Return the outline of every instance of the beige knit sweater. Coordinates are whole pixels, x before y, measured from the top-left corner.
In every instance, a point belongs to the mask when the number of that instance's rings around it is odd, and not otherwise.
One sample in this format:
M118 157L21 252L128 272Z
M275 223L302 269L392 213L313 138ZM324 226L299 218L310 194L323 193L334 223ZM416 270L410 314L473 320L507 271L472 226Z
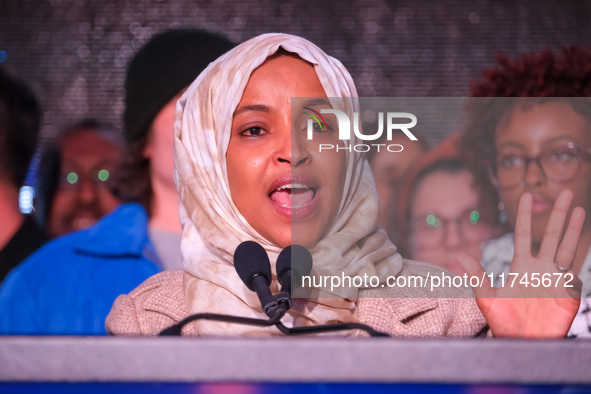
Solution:
M396 337L474 336L486 332L486 322L474 301L472 290L463 288L439 289L433 293L429 287L410 287L384 287L360 292L357 311L360 322ZM106 327L109 334L130 336L147 335L156 335L162 330L180 321L189 315L183 292L183 270L161 272L148 279L128 295L122 295L117 298L106 321ZM417 278L450 273L432 265L405 260L400 276ZM183 335L198 335L193 325L189 324L183 328Z

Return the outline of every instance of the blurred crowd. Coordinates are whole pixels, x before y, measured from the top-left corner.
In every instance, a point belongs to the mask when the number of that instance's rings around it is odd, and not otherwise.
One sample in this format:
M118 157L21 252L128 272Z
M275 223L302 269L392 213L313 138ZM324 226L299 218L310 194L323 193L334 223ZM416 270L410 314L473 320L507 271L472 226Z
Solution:
M104 321L116 296L129 292L156 272L183 268L180 246L181 236L173 158L173 129L176 101L190 84L211 62L236 45L224 37L199 30L175 29L157 35L135 55L127 67L125 109L122 130L93 118L81 119L40 145L41 105L26 83L0 69L0 282L0 334L105 334ZM474 76L465 108L465 122L437 146L428 147L421 136L430 132L417 128L418 141L412 141L400 132L387 142L404 147L398 152L383 151L367 153L379 197L378 222L404 257L438 265L458 276L464 273L455 256L462 251L479 260L486 271L498 277L509 270L513 255L517 207L521 196L528 191L533 195L533 219L532 252L537 254L555 201L563 188L573 191L573 204L591 212L591 50L569 46L560 52L525 53L513 59L499 54L494 67ZM569 335L575 337L591 336L591 223L586 219L572 267L561 267L578 275L583 283L583 300ZM34 212L25 215L19 208L19 192L23 186L35 187ZM34 155L40 155L39 165L33 168L35 184L24 185Z

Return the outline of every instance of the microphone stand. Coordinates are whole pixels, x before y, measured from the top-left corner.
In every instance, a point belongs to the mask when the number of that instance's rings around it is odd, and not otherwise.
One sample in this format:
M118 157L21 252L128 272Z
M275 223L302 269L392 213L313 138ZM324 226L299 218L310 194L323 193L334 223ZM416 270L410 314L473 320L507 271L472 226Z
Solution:
M341 323L329 325L306 326L289 328L279 321L275 325L280 331L286 335L296 335L315 334L336 331L358 329L367 332L372 337L389 337L388 334L378 331L369 326L359 323Z
M280 320L286 312L285 310L277 309L275 311L275 315L271 317L267 320L263 319L249 318L236 316L211 313L201 313L192 315L173 325L161 331L158 335L161 336L180 336L182 328L187 324L196 320L208 320L249 325L264 327L280 324Z
M359 323L341 323L329 325L325 325L294 327L290 328L285 326L280 320L286 312L280 310L277 314L268 320L210 313L206 313L194 314L171 326L161 331L158 336L180 336L182 328L187 324L196 320L208 320L265 327L274 325L284 334L289 336L294 335L300 335L324 333L328 332L346 330L357 329L365 331L372 337L389 337L389 335L376 330L369 326Z
M278 271L278 278L282 286L280 293L272 295L269 288L271 277L270 265L266 252L261 245L253 241L247 241L242 243L237 247L234 258L235 266L240 277L249 289L256 292L264 312L269 318L268 320L210 313L202 313L191 315L176 324L161 331L159 336L180 336L183 327L190 322L201 319L266 327L275 325L284 335L298 335L324 333L334 331L357 329L365 331L372 337L389 337L389 335L378 331L369 326L359 323L341 323L329 325L306 326L288 328L280 320L292 306L291 289L291 259L292 247L302 256L309 256L305 260L308 273L311 269L312 263L312 257L305 247L291 244L280 253L277 264L281 267ZM252 255L259 259L252 260Z

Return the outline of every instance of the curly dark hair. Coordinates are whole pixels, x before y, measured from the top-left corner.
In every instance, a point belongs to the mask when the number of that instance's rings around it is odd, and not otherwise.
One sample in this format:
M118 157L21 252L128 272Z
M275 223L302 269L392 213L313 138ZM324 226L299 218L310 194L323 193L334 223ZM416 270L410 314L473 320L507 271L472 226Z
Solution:
M591 49L573 46L564 48L558 55L548 50L538 53L527 53L513 60L502 54L496 55L497 67L484 70L482 77L473 81L470 87L470 97L466 105L467 115L465 131L461 141L461 151L474 175L475 185L482 199L482 206L495 212L499 203L499 197L488 176L487 162L491 162L496 158L495 133L500 122L508 117L515 108L552 101L561 100L569 102L573 109L591 121L591 100L579 97L591 97ZM568 99L576 97L580 99Z

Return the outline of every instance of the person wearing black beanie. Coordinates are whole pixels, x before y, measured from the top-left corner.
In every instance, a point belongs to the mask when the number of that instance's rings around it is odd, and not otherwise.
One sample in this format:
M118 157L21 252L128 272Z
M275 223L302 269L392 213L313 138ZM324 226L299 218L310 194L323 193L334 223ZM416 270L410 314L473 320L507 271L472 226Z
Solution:
M211 62L234 47L233 43L223 36L203 30L191 29L171 29L155 36L140 49L128 65L125 83L125 91L124 134L128 147L127 159L119 170L114 182L116 195L124 202L140 202L149 216L149 237L154 242L155 248L164 268L182 268L180 249L180 234L181 230L178 212L178 200L176 186L173 179L174 165L172 156L173 144L173 127L176 102L182 93Z
M125 83L126 94L125 99L126 106L124 114L124 134L129 144L145 138L151 123L163 107L174 97L191 83L209 63L234 47L225 37L202 30L186 29L173 29L156 36L140 49L128 65Z
M88 229L73 233L52 241L13 270L7 277L0 290L0 334L67 335L106 335L104 321L116 297L128 293L149 277L163 270L182 268L180 249L181 228L179 218L178 199L173 172L173 125L176 102L182 93L209 64L235 46L231 41L220 35L197 29L172 29L155 36L137 52L129 64L125 82L126 91L123 134L126 142L126 160L113 177L114 194L126 203Z
M175 103L171 103L211 62L234 47L233 43L223 36L203 30L189 29L172 29L155 36L138 51L128 66L125 82L124 136L129 148L128 161L124 164L115 191L123 201L139 201L151 215L157 209L154 205L153 177L150 173L150 153L145 151L150 142L153 122L168 104L172 106L170 110L174 112ZM172 143L172 123L169 137ZM172 172L172 152L169 159Z

